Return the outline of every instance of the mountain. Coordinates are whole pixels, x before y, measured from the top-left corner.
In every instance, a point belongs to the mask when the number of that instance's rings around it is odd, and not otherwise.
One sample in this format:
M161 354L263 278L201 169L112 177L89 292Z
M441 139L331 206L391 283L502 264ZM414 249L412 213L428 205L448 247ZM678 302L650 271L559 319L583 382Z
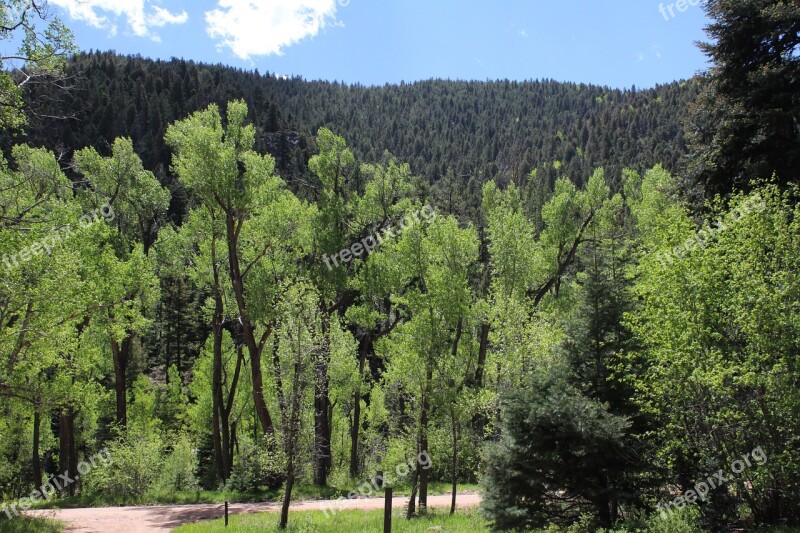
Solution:
M46 115L68 119L37 117L25 133L3 143L22 142L58 148L68 160L71 152L85 146L108 147L116 136L131 137L146 166L175 191L179 186L169 174L170 154L162 140L167 125L214 102L222 106L231 99L245 99L259 132L257 148L274 154L280 174L290 183L308 183L307 159L315 151L313 137L322 125L345 137L357 156L364 161L380 161L387 151L410 165L425 190L431 185L434 199L461 197L463 205L453 205L450 212L469 213L475 210L482 182L495 177L501 184L513 180L533 198L543 198L559 176L568 176L581 185L595 167L603 166L613 182L626 166L640 171L660 163L671 171L677 171L686 152L681 123L700 86L697 80L677 82L646 90L618 90L599 86L551 81L463 81L433 80L376 87L307 80L182 60L158 61L106 52L92 52L76 55L67 69L73 87L68 93L34 89L28 97L50 102ZM179 218L183 208L175 205L172 213Z

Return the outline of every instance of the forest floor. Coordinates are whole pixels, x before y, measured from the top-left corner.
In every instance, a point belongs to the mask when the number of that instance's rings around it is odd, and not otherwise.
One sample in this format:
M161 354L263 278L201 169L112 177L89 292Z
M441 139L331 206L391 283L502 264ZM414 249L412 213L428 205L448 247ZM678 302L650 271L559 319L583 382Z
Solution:
M27 516L57 520L67 524L65 531L79 533L135 533L168 532L181 525L205 520L220 519L223 515L225 506L218 504L197 504L189 505L83 508L38 510L26 512ZM347 509L366 510L382 509L384 505L384 498L361 498L349 500L308 500L292 502L291 511L319 511L324 509L343 510ZM261 512L276 512L280 510L280 504L274 502L230 504L229 514L245 514ZM466 493L457 495L457 506L461 508L477 506L481 500L480 495ZM428 497L428 507L448 507L451 502L451 494ZM393 508L403 508L408 502L408 497L393 497Z

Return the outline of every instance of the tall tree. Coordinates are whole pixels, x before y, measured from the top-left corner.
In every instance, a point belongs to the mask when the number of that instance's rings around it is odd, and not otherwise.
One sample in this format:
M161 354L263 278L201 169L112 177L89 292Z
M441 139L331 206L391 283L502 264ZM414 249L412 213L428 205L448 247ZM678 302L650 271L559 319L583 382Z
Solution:
M586 397L568 383L569 372L563 360L555 356L547 367L536 367L522 378L525 387L515 388L504 394L503 411L501 417L501 436L487 445L484 499L481 506L497 530L518 530L533 529L556 523L565 525L575 521L581 513L600 513L602 527L610 526L609 475L620 468L615 459L625 453L622 436L628 424L625 418L608 412L604 404Z
M767 180L775 173L781 183L796 182L800 173L800 44L800 5L793 1L781 0L714 0L706 2L706 9L712 21L706 30L712 42L699 45L714 65L705 80L705 87L695 103L686 128L691 151L689 177L704 189L707 197L748 189L752 180Z
M298 283L291 288L281 306L281 326L276 334L281 336L280 349L283 353L279 355L282 362L281 374L284 385L281 396L284 400L286 413L282 429L282 440L284 453L286 457L286 477L279 524L279 529L286 529L293 487L296 481L301 444L303 420L303 401L307 396L306 392L315 378L315 361L318 357L318 352L329 350L324 346L328 342L323 331L323 318L318 306L319 301L311 286Z
M444 401L453 400L456 390L446 395L445 390L455 389L467 374L468 360L460 358L473 351L460 349L465 327L469 327L473 297L469 282L477 256L478 241L474 227L460 228L456 219L451 216L408 227L393 246L383 254L376 256L371 267L388 273L387 279L392 286L406 289L393 295L395 305L405 310L409 319L393 330L382 345L390 360L384 380L404 390L410 401L410 412L403 414L413 421L408 430L414 433L414 455L423 454L430 456L430 426L435 414L449 414L450 409L444 407ZM429 469L415 469L407 515L413 515L417 509L415 498L418 492L418 511L423 514L427 511Z
M556 322L561 293L572 291L568 281L574 277L578 255L592 239L594 229L603 217L609 194L603 170L597 169L581 190L565 178L557 180L554 194L542 207L540 221L532 221L525 215L518 188L512 184L503 192L492 182L486 183L483 192L483 207L487 223L488 249L491 261L487 319L491 331L482 330L482 339L489 339L495 348L480 357L478 368L488 388L498 395L514 384L536 365L546 360L551 347L558 342L563 333ZM492 368L492 375L482 375L487 368ZM486 349L486 340L481 341L481 352ZM537 232L537 224L544 228Z
M631 359L644 358L647 372L633 376L641 407L663 422L655 428L661 453L676 481L686 491L710 472L725 471L759 446L768 459L763 465L753 462L728 481L737 490L712 489L700 508L709 526L730 519L741 501L748 505L756 522L796 521L798 515L797 448L792 444L800 433L797 352L798 325L796 305L798 250L798 203L794 192L780 192L777 186L762 187L746 195L736 194L729 204L717 204L710 218L699 227L688 215L686 207L670 200L663 192L673 178L659 168L644 175L639 194L628 195L639 232L640 257L632 272L636 277L634 292L641 304L628 320L642 347L630 354Z
M27 104L24 97L26 90L37 84L51 83L57 91L65 89L61 82L67 61L67 57L75 51L72 34L62 22L51 14L46 0L3 0L0 4L0 41L9 41L18 45L17 51L10 53L4 52L0 57L0 127L11 128L26 125L29 115L35 115L42 111L42 102L37 98L28 98ZM47 24L46 28L36 27L40 23Z
M322 309L330 316L325 322L336 322L349 315L352 329L359 339L358 360L360 376L364 376L367 360L374 353L374 343L389 331L383 320L376 320L374 283L365 282L373 273L365 266L369 256L379 251L382 234L409 205L411 174L409 165L399 164L393 159L381 165L366 164L358 168L352 153L346 146L344 139L322 127L317 138L319 153L310 159L309 168L319 179L322 187L315 193L319 215L315 221L315 251L310 270L320 293ZM326 352L317 364L316 402L315 483L324 485L330 466L330 448L331 422L328 377L328 356ZM350 437L350 474L354 479L359 473L359 441L362 431L361 405L366 391L360 386L353 392ZM389 297L383 291L377 298L379 308ZM350 254L346 261L343 254ZM397 322L387 319L391 325Z
M328 129L323 128L318 131L317 142L319 153L310 159L309 168L322 183L316 198L318 210L315 222L315 253L312 259L311 271L320 292L320 306L327 315L324 321L324 329L329 330L330 322L346 312L353 299L352 291L348 291L348 274L354 266L348 264L338 265L338 255L340 251L349 247L352 233L350 226L354 207L352 199L358 195L351 181L356 168L355 158L342 137L335 135ZM316 354L314 369L314 414L315 424L313 482L320 487L326 484L331 464L331 444L332 418L330 402L328 369L330 361L330 350L324 348Z
M210 391L200 391L204 399L210 392L211 401L211 434L213 445L216 481L226 482L230 476L233 465L234 445L236 439L234 410L241 377L244 360L241 343L237 346L232 343L231 332L237 332L231 317L236 316L235 306L231 306L232 294L229 279L225 276L227 261L225 246L225 230L220 210L213 204L206 203L191 211L178 232L164 231L155 247L159 261L161 274L176 279L186 276L192 284L205 294L209 294L204 315L210 330L203 356L195 366L195 372L208 372L205 356L210 354L211 362L210 376L204 376L200 381L210 386ZM185 311L178 308L177 313Z
M580 271L576 278L575 305L563 320L564 338L558 349L568 372L566 379L587 400L604 404L608 419L628 420L621 424L614 445L606 449L584 473L584 495L590 499L599 522L609 528L620 518L620 509L638 505L642 502L637 492L647 488L641 474L649 470L648 457L640 451L648 444L646 437L652 427L635 402L636 391L631 384L635 375L643 372L642 366L626 355L636 348L632 333L624 322L624 315L634 310L630 289L629 268L632 262L625 220L625 211L621 196L615 196L603 214L607 215L590 229L591 239L578 260Z
M274 434L274 424L265 398L262 365L262 356L275 327L276 308L286 290L285 283L297 269L297 263L309 247L311 210L284 188L283 180L274 175L274 160L270 155L263 156L253 151L255 127L246 124L247 108L245 102L235 101L228 104L225 127L218 107L214 105L170 126L165 137L174 151L173 168L187 187L211 210L220 210L225 229L225 251L227 255L227 274L238 313L241 341L248 349L255 411L262 430L265 434Z
M103 157L92 146L75 153L75 168L85 178L87 187L80 196L88 207L114 212L113 224L118 228L109 242L119 261L120 278L110 277L109 294L117 294L120 307L107 307L108 323L112 332L110 341L113 360L117 416L117 423L124 427L127 420L127 385L132 376L128 375L135 338L150 324L144 317L149 312L151 300L158 297L158 283L152 265L145 257L156 238L158 225L169 204L170 195L150 171L145 170L129 139L120 138L114 142L111 156ZM118 280L125 280L122 284L114 283Z
M62 451L59 458L63 471L74 473L78 464L71 421L83 408L90 409L99 392L97 388L103 368L97 343L90 342L100 328L93 327L95 317L103 319L101 309L113 298L105 290L104 266L109 259L114 264L114 254L105 245L115 232L102 218L84 215L80 204L75 198L71 182L62 172L53 154L44 150L20 146L13 150L16 172L6 168L2 174L0 249L3 253L3 288L0 300L0 348L4 356L0 372L0 399L14 399L21 417L32 416L32 479L25 477L35 487L41 486L43 471L41 443L48 440L49 424L44 424L52 414L57 418Z

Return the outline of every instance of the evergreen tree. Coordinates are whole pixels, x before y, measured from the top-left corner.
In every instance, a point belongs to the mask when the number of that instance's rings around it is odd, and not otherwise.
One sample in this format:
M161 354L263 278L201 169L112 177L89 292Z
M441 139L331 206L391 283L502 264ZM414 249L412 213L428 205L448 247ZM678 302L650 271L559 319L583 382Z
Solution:
M533 372L523 388L517 389L507 395L504 400L500 439L487 447L482 509L497 530L538 528L552 523L569 524L586 512L597 513L603 526L610 526L612 521L613 491L609 483L625 467L617 460L624 455L623 435L629 423L626 419L608 412L604 405L588 398L568 383L568 369L563 364Z
M712 0L705 6L713 22L706 29L713 42L702 44L701 48L713 63L704 88L695 103L687 129L691 151L689 176L710 197L717 193L726 194L736 189L747 190L752 180L769 179L774 172L781 183L796 182L800 177L800 48L800 5L796 1L778 0Z

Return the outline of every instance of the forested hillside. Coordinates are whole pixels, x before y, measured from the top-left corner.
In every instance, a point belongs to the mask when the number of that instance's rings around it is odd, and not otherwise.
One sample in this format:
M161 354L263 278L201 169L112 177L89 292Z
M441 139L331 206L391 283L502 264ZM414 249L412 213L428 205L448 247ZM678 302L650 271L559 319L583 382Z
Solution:
M74 150L93 145L107 152L110 138L130 137L146 168L152 169L165 184L171 158L162 138L169 123L213 103L223 105L231 99L242 98L249 104L250 118L258 129L256 147L275 156L281 176L291 184L313 179L305 163L314 152L313 135L324 125L347 139L360 161L381 161L386 150L411 166L412 172L429 184L439 183L435 196L440 206L452 212L476 215L481 184L493 178L504 184L513 181L526 190L529 199L548 195L557 177L568 176L580 185L595 167L603 166L612 181L618 181L625 166L641 171L659 163L676 172L685 153L682 121L697 90L697 82L677 82L650 90L615 90L597 86L549 81L515 82L470 82L435 80L395 86L368 87L282 78L220 66L204 65L178 59L165 62L98 52L78 55L67 67L72 89L51 94L31 93L31 100L54 102L42 114L69 119L35 119L22 139L35 145L60 147L68 158Z

